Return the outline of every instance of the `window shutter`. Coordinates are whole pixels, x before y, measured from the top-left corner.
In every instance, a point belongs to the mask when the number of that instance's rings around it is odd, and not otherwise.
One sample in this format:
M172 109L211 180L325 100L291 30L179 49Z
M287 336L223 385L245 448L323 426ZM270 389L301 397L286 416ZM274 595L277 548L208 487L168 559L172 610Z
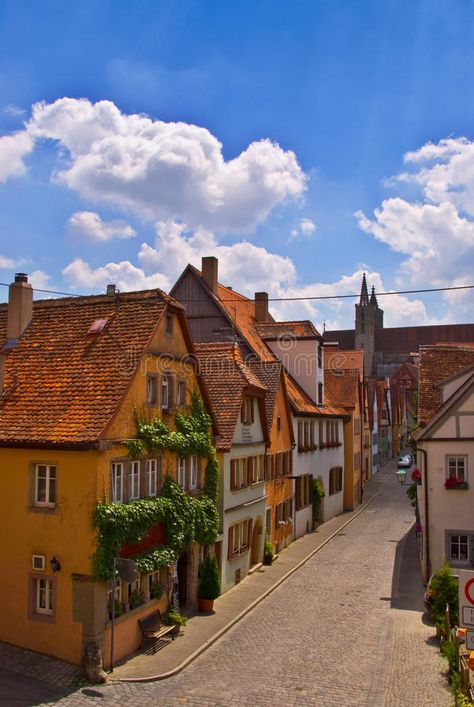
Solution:
M235 468L236 460L231 460L230 465L230 481L231 489L235 489L236 487L236 481Z
M241 414L240 418L242 423L245 423L245 398L244 398L241 409Z
M233 556L233 527L231 526L228 531L228 559L231 560Z
M252 457L248 457L247 462L247 485L251 485L253 482L254 459L253 457Z
M250 398L250 410L251 414L250 416L250 420L253 425L254 421L254 399L252 398Z
M303 450L303 422L299 420L298 425L298 452L302 452Z
M247 540L247 546L250 548L252 540L252 531L253 523L252 519L249 519L247 526L247 531L248 535Z
M176 375L174 371L170 371L167 375L168 381L168 410L174 410L176 406Z

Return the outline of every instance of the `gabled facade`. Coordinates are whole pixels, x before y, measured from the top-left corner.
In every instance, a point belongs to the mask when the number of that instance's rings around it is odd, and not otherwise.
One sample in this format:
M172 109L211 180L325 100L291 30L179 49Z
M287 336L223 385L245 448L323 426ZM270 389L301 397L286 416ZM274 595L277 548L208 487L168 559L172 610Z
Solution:
M445 560L456 569L474 569L474 495L472 473L474 466L474 349L467 347L441 346L421 347L420 358L419 414L423 426L416 435L417 453L417 464L422 474L422 482L418 489L418 501L421 529L421 557L422 571L425 581Z
M324 363L325 369L325 388L336 401L344 408L348 415L344 425L344 510L353 510L362 500L362 486L364 478L363 465L364 426L365 400L363 373L363 351L346 351L337 349L326 355Z
M192 391L207 396L190 358L193 349L182 306L159 290L119 294L111 287L108 295L32 302L32 291L25 276L19 275L10 289L10 306L0 306L0 341L4 342L2 351L0 417L0 473L10 492L0 500L0 530L12 540L0 546L0 563L10 571L0 587L3 620L0 624L0 640L79 664L90 649L107 665L110 658L110 632L109 609L114 597L117 610L114 645L116 660L138 648L141 639L137 619L154 608L164 609L181 578L180 592L185 606L193 607L196 601L199 547L195 544L187 548L178 565L150 570L132 581L118 581L115 587L97 578L91 562L100 542L92 521L98 502L130 507L141 498L157 499L166 473L192 495L200 496L203 479L203 459L195 455L180 459L176 453L166 450L131 457L123 442L137 437L136 415L148 420L161 419L173 428L175 412L186 411ZM156 522L140 543L119 545L119 557L133 557L166 545L166 526Z
M237 345L222 343L208 344L203 343L195 345L200 371L208 388L210 401L219 430L217 445L219 464L222 471L220 481L219 507L221 522L220 534L215 547L221 570L221 592L224 592L245 578L251 568L262 562L265 536L264 531L266 504L266 470L270 463L267 451L270 445L269 440L265 400L269 392L249 367L244 364Z
M262 311L265 307L265 297L256 296L255 301L249 299L218 282L218 263L215 257L207 257L202 259L202 273L189 264L185 269L171 290L172 295L185 306L194 340L201 343L236 342L240 350L243 362L249 366L257 366L253 371L269 390L266 412L269 429L269 445L267 449L270 461L267 470L267 501L265 529L277 551L286 546L294 537L293 485L291 478L292 450L294 445L294 439L284 378L280 364L258 334L256 322L262 320Z

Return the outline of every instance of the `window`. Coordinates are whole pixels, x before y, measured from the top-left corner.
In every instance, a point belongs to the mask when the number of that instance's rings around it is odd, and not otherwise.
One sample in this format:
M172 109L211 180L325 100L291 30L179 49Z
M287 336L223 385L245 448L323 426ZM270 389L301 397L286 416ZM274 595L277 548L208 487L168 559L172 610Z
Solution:
M317 449L317 446L315 440L315 425L314 421L312 421L308 424L310 424L310 449L313 450Z
M129 478L129 499L132 500L140 498L140 461L132 461L130 465Z
M253 398L249 397L245 397L241 410L241 420L242 424L247 425L251 425L254 421L254 411Z
M182 406L186 404L186 382L184 381L179 381L178 383L177 398L177 404L178 406Z
M46 464L35 464L35 491L34 502L36 506L49 507L54 507L56 503L56 482L57 480L56 465Z
M54 623L55 619L56 587L56 578L50 576L31 574L29 578L28 607L28 619L50 623Z
M356 452L354 455L354 468L356 471L360 469L361 465L361 454L360 452Z
M278 432L281 431L281 416L277 416L277 430Z
M240 459L232 459L230 462L231 480L231 490L237 490L244 488L248 485L248 458L242 458Z
M173 333L173 316L169 314L166 317L166 334L168 335L172 335Z
M167 410L169 407L169 380L168 375L164 374L162 378L161 391L161 408Z
M179 457L177 461L177 483L180 487L184 489L185 487L186 464L186 460Z
M248 519L245 519L233 525L229 528L228 535L228 559L232 559L242 554L248 550L250 542L252 527L252 520Z
M467 481L467 456L447 456L447 478L449 479L453 478L463 482Z
M156 406L158 397L158 380L156 375L147 374L146 381L146 401L148 405Z
M158 487L158 459L150 459L146 461L146 480L147 496L156 496Z
M36 602L35 609L38 614L52 615L53 611L53 592L52 581L44 578L38 578L36 581Z
M449 537L449 559L453 562L467 564L469 563L469 536L466 534L451 534Z
M124 466L122 462L115 462L111 464L111 498L112 502L117 503L123 502L123 468Z
M319 445L320 447L324 447L324 425L323 421L320 421L319 424Z
M321 343L319 343L318 346L318 351L317 355L318 367L320 369L322 369L323 365L323 347Z
M299 510L308 506L312 503L312 475L304 475L296 478L295 497L296 510Z
M355 418L354 421L354 434L360 434L361 432L361 419L359 418Z
M253 458L253 476L252 474L253 482L251 483L256 483L264 481L265 476L265 455L259 455Z
M196 489L198 486L198 456L194 455L190 457L189 462L190 467L189 474L189 489L192 490Z
M342 491L343 473L342 467L334 467L330 469L329 478L329 495L332 495L341 491Z

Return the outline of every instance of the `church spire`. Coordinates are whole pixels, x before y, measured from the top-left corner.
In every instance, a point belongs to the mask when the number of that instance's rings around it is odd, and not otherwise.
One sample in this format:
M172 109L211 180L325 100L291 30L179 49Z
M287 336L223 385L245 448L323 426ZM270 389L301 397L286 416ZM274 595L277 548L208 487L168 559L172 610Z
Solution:
M369 303L368 292L365 272L364 271L363 276L359 305L364 306L368 305Z
M371 306L372 305L375 305L375 307L378 307L378 304L375 292L375 288L376 287L372 286L370 301Z

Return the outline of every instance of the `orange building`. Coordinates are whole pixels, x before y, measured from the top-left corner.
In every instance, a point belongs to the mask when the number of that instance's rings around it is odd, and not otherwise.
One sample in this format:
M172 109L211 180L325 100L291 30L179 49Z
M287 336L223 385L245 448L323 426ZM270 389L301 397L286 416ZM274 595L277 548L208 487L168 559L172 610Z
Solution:
M159 290L120 294L110 285L106 295L34 301L26 276L19 273L10 288L9 305L0 305L0 394L0 473L7 492L0 500L0 526L3 537L10 540L0 545L0 564L9 571L4 573L0 587L1 606L0 640L79 664L90 650L107 665L110 658L110 631L109 610L114 596L116 604L115 653L116 660L136 649L141 640L137 620L157 607L165 609L173 587L180 583L180 596L186 607L195 605L199 548L195 542L186 548L176 567L153 566L153 557L148 554L147 570L131 581L118 581L114 586L97 575L93 562L103 542L92 522L101 502L115 514L144 503L149 511L158 500L167 474L192 496L200 497L204 474L204 460L197 454L180 457L166 448L130 455L124 441L137 439L137 416L150 421L161 420L173 428L176 411L187 412L193 390L207 398L189 354L194 352L182 306ZM142 542L123 531L116 550L121 557L153 552L170 541L164 522L152 522ZM101 561L111 563L114 559L106 552Z

